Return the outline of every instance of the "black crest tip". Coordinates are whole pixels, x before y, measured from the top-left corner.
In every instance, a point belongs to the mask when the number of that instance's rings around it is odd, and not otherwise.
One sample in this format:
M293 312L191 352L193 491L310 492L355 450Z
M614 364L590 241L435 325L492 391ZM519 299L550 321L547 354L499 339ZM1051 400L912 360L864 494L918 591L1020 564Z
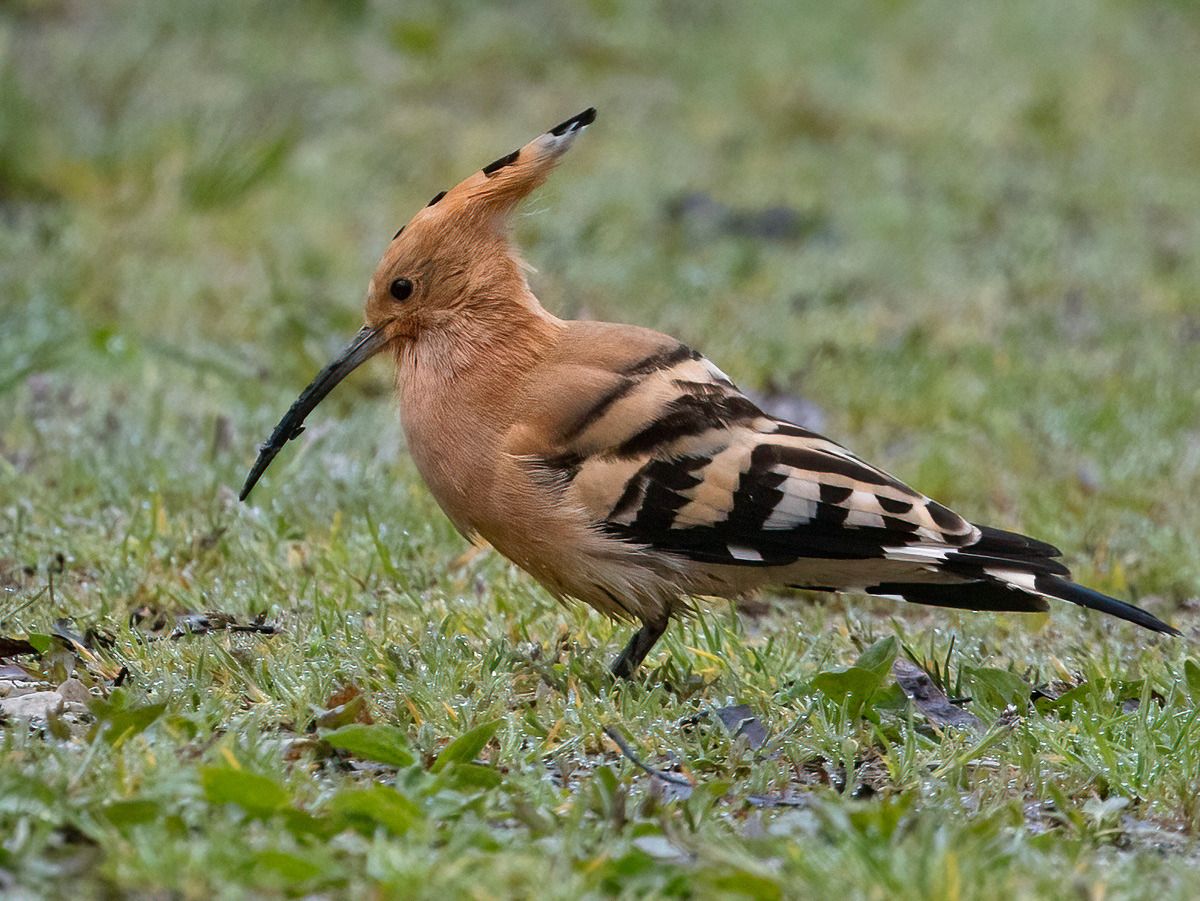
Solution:
M577 130L593 123L596 117L596 110L593 106L574 116L550 130L550 134L557 137L562 136L570 131Z

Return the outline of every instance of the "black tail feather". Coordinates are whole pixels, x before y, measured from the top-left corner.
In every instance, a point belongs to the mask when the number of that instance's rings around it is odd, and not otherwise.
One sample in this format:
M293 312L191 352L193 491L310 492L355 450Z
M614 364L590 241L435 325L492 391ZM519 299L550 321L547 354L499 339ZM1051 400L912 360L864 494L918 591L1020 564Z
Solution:
M882 583L863 589L867 594L900 597L909 602L927 605L979 611L1014 612L1044 612L1050 608L1046 599L992 580L932 583L928 582L904 582Z
M1039 575L1035 581L1035 588L1050 596L1115 616L1153 631L1173 635L1181 635L1179 631L1138 607L1111 597L1088 587L1060 578Z
M986 526L977 526L981 532L980 539L963 548L960 553L952 558L948 558L948 562L982 562L979 558L994 558L991 563L1021 563L1023 568L1034 572L1065 576L1069 576L1069 570L1055 558L1061 557L1061 551L1053 545L1021 534Z
M1061 556L1061 552L1056 546L1022 534L987 526L976 524L981 533L979 540L971 545L972 553L1017 559L1024 558L1052 558Z
M1179 635L1179 631L1138 607L1054 575L1038 574L1033 585L1040 594L1034 594L1022 588L994 579L985 579L953 583L885 582L863 589L870 594L901 597L910 602L961 609L1014 612L1043 612L1049 609L1048 596L1111 615L1159 633Z

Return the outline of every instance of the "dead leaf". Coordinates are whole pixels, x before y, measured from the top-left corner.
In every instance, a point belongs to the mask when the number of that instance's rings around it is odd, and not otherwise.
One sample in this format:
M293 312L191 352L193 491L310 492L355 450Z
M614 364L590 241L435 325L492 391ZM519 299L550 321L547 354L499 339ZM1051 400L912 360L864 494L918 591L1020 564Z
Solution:
M762 747L769 739L769 732L757 718L748 705L740 704L721 708L714 711L716 715L734 739L743 738L751 749L756 750Z
M35 672L20 665L9 661L0 661L0 681L9 682L24 682L36 680Z
M229 627L230 631L237 632L244 632L265 635L272 635L279 634L283 631L279 626L266 622L266 613L264 612L254 617L251 621L247 623L233 622Z
M170 636L174 641L188 635L201 635L224 630L232 619L230 616L216 612L183 614L176 617L175 627Z
M317 728L334 729L353 723L369 725L375 722L368 709L366 697L356 685L350 683L341 687L328 698L322 711L316 715L305 731L312 732Z
M39 653L26 639L0 636L0 657L12 657L22 655L31 655Z
M175 627L170 636L174 641L189 635L201 635L217 631L245 632L266 635L280 634L281 630L278 626L265 622L265 613L260 614L248 623L242 623L235 616L217 611L210 611L202 613L188 613L177 616Z
M930 723L940 727L950 726L983 731L983 723L973 714L951 703L947 697L935 684L929 675L916 665L902 658L897 658L892 665L892 675L905 694Z
M132 611L129 616L129 628L140 628L154 632L159 632L166 628L170 620L168 614L164 611L153 608L148 605L141 605Z
M86 647L84 637L80 635L71 629L71 620L61 618L55 620L51 628L51 633L71 649L76 650L82 650Z

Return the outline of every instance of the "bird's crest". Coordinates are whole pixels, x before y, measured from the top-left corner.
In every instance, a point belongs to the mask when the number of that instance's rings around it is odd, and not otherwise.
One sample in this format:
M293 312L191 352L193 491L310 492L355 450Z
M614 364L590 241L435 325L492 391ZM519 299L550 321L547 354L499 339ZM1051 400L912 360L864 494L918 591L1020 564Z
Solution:
M519 149L490 163L448 191L437 195L429 205L460 219L501 226L513 207L543 183L561 155L568 149L579 132L595 120L595 108L589 108L539 136Z

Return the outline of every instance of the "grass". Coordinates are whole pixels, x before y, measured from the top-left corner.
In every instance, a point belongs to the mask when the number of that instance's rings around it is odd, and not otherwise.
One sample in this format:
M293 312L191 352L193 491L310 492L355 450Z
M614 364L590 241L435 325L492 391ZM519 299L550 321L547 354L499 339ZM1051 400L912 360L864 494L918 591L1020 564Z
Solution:
M0 21L0 635L27 636L47 653L20 661L50 688L74 672L94 701L34 726L10 718L0 734L0 889L19 897L505 897L1188 898L1200 891L1196 838L1200 823L1200 666L1192 644L1200 569L1200 376L1200 94L1200 19L1190 3L1104 0L971 6L935 1L760 5L753 16L730 4L366 4L355 2L133 4L6 0ZM1067 608L1032 617L953 613L863 598L773 597L740 613L720 604L669 631L639 683L612 686L603 669L628 634L580 607L561 608L497 556L471 556L424 490L407 458L383 363L341 386L244 506L234 498L255 449L301 387L357 327L365 279L388 238L428 197L551 124L593 103L601 115L516 226L540 295L554 311L656 326L702 348L744 387L800 396L817 408L829 434L976 520L1025 531L1059 544L1082 581L1139 603L1185 630L1174 642ZM895 653L918 659L952 696L968 696L984 730L939 730L909 706L886 672ZM720 727L713 711L746 703L768 734L760 749ZM191 614L208 611L279 627L275 635L200 627ZM606 727L655 770L683 773L694 787L682 793L621 755ZM783 236L744 227L775 206L801 225ZM52 639L62 618L83 643Z

